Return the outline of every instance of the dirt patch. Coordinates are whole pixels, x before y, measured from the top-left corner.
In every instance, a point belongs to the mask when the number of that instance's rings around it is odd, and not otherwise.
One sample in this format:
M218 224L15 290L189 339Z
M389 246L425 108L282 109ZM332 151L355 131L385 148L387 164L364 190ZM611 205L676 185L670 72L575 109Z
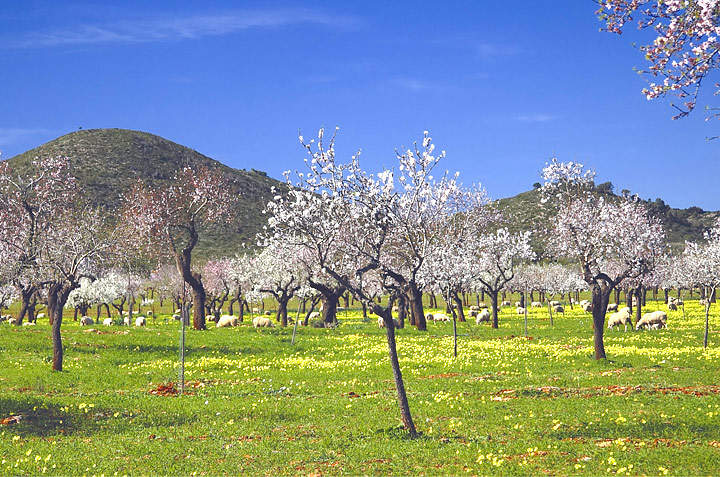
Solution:
M456 377L461 375L461 373L453 372L449 373L445 373L441 374L424 376L420 376L419 379L439 379Z

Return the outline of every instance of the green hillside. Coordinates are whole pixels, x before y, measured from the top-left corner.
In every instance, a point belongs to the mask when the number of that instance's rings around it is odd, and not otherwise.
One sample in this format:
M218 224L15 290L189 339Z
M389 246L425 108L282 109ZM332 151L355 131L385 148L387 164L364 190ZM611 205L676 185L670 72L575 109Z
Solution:
M116 211L120 205L120 196L139 179L155 185L169 181L175 171L186 165L219 168L231 179L234 188L240 196L237 213L239 219L233 230L207 230L198 247L198 256L203 257L231 255L237 252L242 244L248 242L253 243L253 237L266 221L261 212L270 197L272 186L283 188L283 184L267 176L263 171L233 169L194 150L149 133L120 129L93 129L73 132L9 159L17 170L27 169L35 157L65 156L71 158L73 170L81 186L81 192L87 195L92 203L105 207L111 211Z

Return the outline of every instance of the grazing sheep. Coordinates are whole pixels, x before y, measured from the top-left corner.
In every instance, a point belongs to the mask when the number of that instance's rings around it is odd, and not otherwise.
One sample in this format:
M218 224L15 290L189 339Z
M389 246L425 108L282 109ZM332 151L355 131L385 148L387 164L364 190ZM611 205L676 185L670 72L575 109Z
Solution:
M45 318L46 314L43 312L36 314L36 319L40 319Z
M481 302L476 306L480 309L484 308L488 308L488 305L486 303L482 302Z
M654 329L665 328L667 320L667 314L663 311L657 310L659 311L650 312L643 315L636 325L636 331L644 328Z
M108 326L109 326L113 325L113 321L112 318L105 318L103 321L103 325Z
M273 313L269 310L266 310L264 313L264 315L269 316L273 315L271 314Z
M614 312L618 311L618 304L616 303L612 303L614 304L608 304L607 308L607 312Z
M311 319L315 319L320 317L320 312L316 311L312 311L314 312L311 312L308 318Z
M522 307L518 306L516 309L517 314L520 315L524 315L526 310L524 309L526 308Z
M631 323L631 318L629 308L626 307L621 310L617 312L611 314L608 319L608 329L613 329L617 326L623 324L627 332L627 325Z
M34 326L37 324L33 322L25 321L27 322L23 322L23 326Z
M176 314L181 314L181 310L179 309L177 309L173 312Z
M231 315L222 315L216 324L216 328L225 327L231 327L238 326L239 320L238 322L238 317Z
M445 314L441 313L437 313L435 314L429 314L430 318L428 319L438 322L447 322L452 321L450 320L452 319Z
M476 317L480 313L479 310L475 309L469 311L469 316L472 317ZM484 312L487 309L483 309Z
M627 307L624 307L618 310L621 311L626 311L629 315L631 312L630 308L626 306Z
M501 306L506 307L511 306L511 302L506 300L507 301L502 301Z
M381 328L385 328L385 323L383 318L382 317L378 317L378 327ZM394 327L397 328L399 328L399 323L397 319L393 318Z
M146 326L146 318L143 316L138 316L135 320L135 326L137 327Z
M174 320L179 321L181 320L181 315L177 314L173 314L172 317Z
M124 316L123 320L123 324L126 326L130 326L130 320L129 316Z
M18 321L16 318L12 317L10 317L7 321L9 325L17 325Z
M255 328L266 327L274 327L274 325L271 320L263 316L255 316L257 317L253 318L252 323Z
M562 305L558 304L553 306L553 311L557 312L558 313L564 313L564 308Z
M94 320L91 317L87 316L83 316L80 320L80 325L83 326L89 326L94 324Z
M579 304L582 308L583 305L591 303L589 300L584 299L579 302Z
M517 300L514 304L515 307L520 307L520 304L522 304L518 301Z
M538 308L542 307L542 303L537 301L533 301L532 303L531 301L531 307L534 308Z
M591 313L593 308L592 305L592 303L583 303L585 304L581 304L581 308L587 313Z
M479 324L483 322L490 322L490 316L491 318L490 312L486 309L483 310L477 315L476 320L476 324Z
M676 303L674 302L669 302L668 305L668 310L671 311L677 311L678 309L678 307Z
M255 314L259 314L260 312L259 308L252 308L252 313Z
M551 307L559 306L562 304L558 301L550 301L549 303Z

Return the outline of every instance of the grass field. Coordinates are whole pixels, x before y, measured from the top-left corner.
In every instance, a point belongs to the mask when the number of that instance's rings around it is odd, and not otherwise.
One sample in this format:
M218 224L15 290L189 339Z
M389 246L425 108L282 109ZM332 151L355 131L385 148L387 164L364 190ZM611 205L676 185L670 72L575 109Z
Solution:
M522 318L506 307L497 330L471 323L459 324L459 357L452 357L452 324L429 323L429 331L398 330L398 347L411 407L421 437L410 441L401 429L383 330L372 320L364 323L357 312L340 313L341 326L335 330L299 328L295 347L290 344L292 328L255 330L248 326L187 333L187 396L152 395L160 384L178 380L178 323L150 322L146 328L94 326L100 332L88 332L69 319L64 324L65 372L50 372L51 341L47 322L31 327L0 326L0 420L21 415L20 423L0 425L0 474L77 474L100 475L145 474L415 474L696 474L720 474L720 335L711 331L709 350L702 350L702 309L695 301L686 306L689 318L684 321L681 312L670 312L667 330L639 332L607 332L606 344L609 361L595 362L592 358L591 316L576 309L556 318L551 328L546 309L531 309L529 338L522 337ZM664 309L664 304L648 302L647 310ZM710 328L719 324L713 314Z

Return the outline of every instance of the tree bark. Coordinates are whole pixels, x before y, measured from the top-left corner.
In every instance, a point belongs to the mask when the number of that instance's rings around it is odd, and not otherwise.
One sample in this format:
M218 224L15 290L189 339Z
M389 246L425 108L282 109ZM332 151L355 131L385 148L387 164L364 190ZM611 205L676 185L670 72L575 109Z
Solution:
M490 297L491 302L492 316L492 328L496 329L499 327L498 312L498 291L494 290L488 290L487 292Z
M642 310L644 303L645 302L641 303L641 300L638 300L637 303L635 311L636 320L635 323L639 322L641 318ZM638 296L642 296L642 286L638 286L635 291L635 295ZM630 323L632 327L632 320L630 320Z
M405 319L407 314L407 298L405 294L401 292L398 296L398 310L397 317L399 328L404 328Z
M70 292L78 285L64 285L60 283L53 283L48 290L48 313L53 315L53 323L51 328L51 332L53 347L53 360L52 369L55 371L62 371L63 363L63 350L61 334L61 329L63 310Z
M388 352L396 388L397 401L400 408L401 415L401 419L405 428L408 432L411 438L417 438L417 432L411 415L398 358L395 335L395 327L391 312L391 306L384 310L379 306L374 306L375 314L379 313L382 317L385 323Z
M410 306L410 311L418 330L422 331L426 331L427 327L422 300L422 294L415 283L411 282L408 286Z
M604 336L605 316L611 290L605 289L599 284L591 284L593 325L595 360L606 359L606 355L604 345Z
M288 325L287 310L287 306L290 298L284 295L283 295L278 298L278 309L276 315L276 320L280 322L283 327L285 327Z
M466 320L463 308L463 303L457 293L455 293L452 298L456 305L457 309L457 317L460 322L466 322Z
M26 315L29 307L31 298L35 292L35 288L31 286L26 286L21 289L21 307L20 311L18 315L17 325L21 326Z

